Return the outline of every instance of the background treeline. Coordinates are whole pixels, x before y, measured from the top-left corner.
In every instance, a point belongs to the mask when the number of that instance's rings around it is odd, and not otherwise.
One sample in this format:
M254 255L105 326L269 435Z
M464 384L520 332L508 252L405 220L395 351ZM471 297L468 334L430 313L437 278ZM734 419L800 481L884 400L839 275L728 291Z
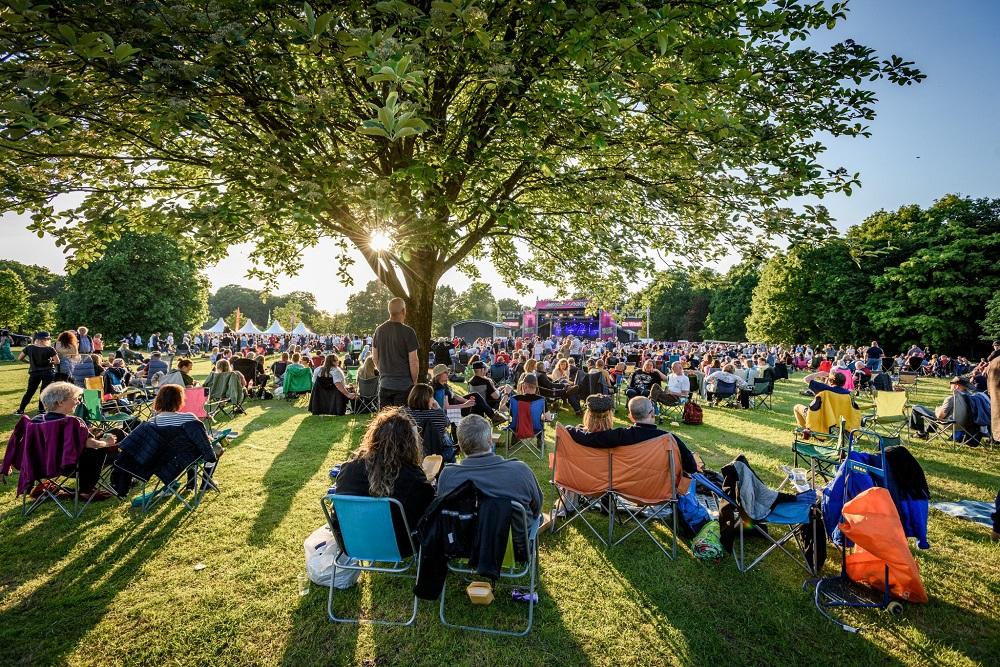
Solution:
M716 339L737 341L866 343L875 337L892 351L916 342L942 352L973 355L986 350L988 339L1000 336L1000 201L947 195L926 209L912 204L892 212L879 211L843 234L814 243L794 245L764 261L743 261L722 275L710 269L676 269L658 274L651 288L642 295L650 308L651 334L656 339Z
M974 355L986 350L988 339L1000 336L1000 199L974 199L949 194L926 209L915 205L875 213L842 235L806 244L796 244L769 258L743 260L724 273L707 268L676 267L657 274L649 287L631 297L625 307L632 312L649 305L651 337L662 340L747 340L771 342L866 342L875 337L892 351L915 342L946 353ZM300 320L316 332L366 333L384 320L389 291L375 280L347 299L345 313L331 313L318 309L315 294L301 290L278 296L237 285L226 285L209 296L206 279L187 255L183 242L166 236L126 235L110 244L102 257L69 277L13 261L0 261L0 325L24 332L87 325L111 339L128 333L177 332L197 329L221 316L233 325L236 310L262 328L275 318L288 329ZM520 311L523 305L514 299L496 299L487 283L472 281L463 291L441 284L434 298L433 335L449 335L451 323L464 319L496 320L501 313Z

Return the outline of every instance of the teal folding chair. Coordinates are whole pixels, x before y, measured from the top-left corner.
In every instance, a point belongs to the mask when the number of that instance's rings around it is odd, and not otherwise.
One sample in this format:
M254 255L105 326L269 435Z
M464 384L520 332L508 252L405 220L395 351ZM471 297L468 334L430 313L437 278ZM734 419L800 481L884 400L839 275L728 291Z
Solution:
M331 573L327 610L331 622L408 626L415 622L418 608L418 598L414 595L411 615L407 621L338 617L333 611L334 582L338 568L373 573L379 573L415 579L420 575L420 553L413 539L402 504L394 498L380 498L332 494L321 499L321 506L327 518L331 530L338 539L343 553L349 560L343 563L335 559ZM393 506L397 511L410 542L411 556L404 556L400 551L393 523Z
M695 473L692 477L693 483L700 484L720 501L727 501L735 510L739 541L738 548L734 543L733 554L738 570L742 573L746 573L765 559L768 555L779 550L784 553L812 576L816 576L819 567L814 563L810 563L806 555L801 532L811 529L810 512L817 499L816 491L811 489L799 494L797 501L776 504L765 518L758 521L750 521L749 515L736 499L727 494L718 486L700 473ZM746 564L745 547L745 532L748 521L750 522L753 532L767 541L769 546L751 562ZM768 532L771 526L783 526L786 531L776 539ZM792 552L786 545L793 541L797 548L798 554ZM812 534L813 543L820 539L826 539L825 535Z
M526 636L532 628L534 607L537 601L537 580L538 534L541 517L530 520L526 508L516 501L511 500L513 512L512 521L522 521L520 525L526 527L527 549L527 560L519 565L515 560L512 535L508 539L508 543L503 564L500 570L500 580L511 583L514 588L518 588L517 582L527 580L528 587L526 592L521 592L521 598L526 600L528 606L526 624L522 630L510 630L501 628L453 623L446 618L446 601L447 586L442 587L439 604L439 617L442 624L452 628L498 635L515 636ZM476 574L476 570L469 567L465 561L450 560L448 566L448 571L468 578Z

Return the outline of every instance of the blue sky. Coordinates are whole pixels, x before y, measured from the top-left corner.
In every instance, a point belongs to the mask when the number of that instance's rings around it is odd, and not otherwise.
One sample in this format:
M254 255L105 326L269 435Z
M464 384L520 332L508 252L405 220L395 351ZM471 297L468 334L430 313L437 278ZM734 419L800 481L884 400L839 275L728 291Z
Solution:
M916 63L928 78L918 86L900 87L881 82L876 85L878 118L871 124L872 139L832 140L823 163L828 167L845 166L850 172L860 171L863 187L850 197L840 196L823 199L841 230L859 222L874 211L913 203L928 205L946 193L958 193L974 197L1000 197L1000 40L996 39L1000 18L1000 0L853 0L848 21L817 35L813 44L820 46L850 38L874 48L882 55L897 54ZM352 289L340 286L330 262L331 245L323 243L305 252L305 268L299 276L284 278L278 291L305 290L315 292L321 309L341 311ZM10 214L0 224L0 257L44 265L61 272L64 258L48 239L39 239L25 231L25 221ZM226 260L206 271L215 288L228 283L255 284L245 277L247 249L237 247ZM554 295L554 290L533 284L534 292L518 296L488 267L482 277L494 286L497 295L520 297L525 304ZM354 271L358 287L374 277L361 260ZM462 289L470 279L455 273L446 275L443 282Z

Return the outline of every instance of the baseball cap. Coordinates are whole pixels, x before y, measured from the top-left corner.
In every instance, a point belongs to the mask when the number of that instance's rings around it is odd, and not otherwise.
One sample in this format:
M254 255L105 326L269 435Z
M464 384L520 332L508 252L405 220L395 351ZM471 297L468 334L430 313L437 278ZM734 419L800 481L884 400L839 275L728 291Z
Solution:
M950 380L949 385L958 385L967 388L971 386L971 384L968 379L960 376L955 376Z
M51 338L49 331L39 331L35 333L34 338L36 340L43 340Z

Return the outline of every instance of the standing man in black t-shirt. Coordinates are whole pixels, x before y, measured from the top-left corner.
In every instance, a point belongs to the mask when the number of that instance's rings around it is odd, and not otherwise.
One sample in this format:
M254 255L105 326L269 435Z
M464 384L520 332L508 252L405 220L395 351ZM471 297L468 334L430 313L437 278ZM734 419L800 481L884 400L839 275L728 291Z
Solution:
M879 346L878 342L873 340L865 353L865 363L868 369L875 373L879 372L881 369L884 353L883 349Z
M24 347L17 359L22 362L27 361L29 364L27 389L15 414L23 415L28 404L39 389L43 390L55 380L56 368L59 363L59 356L50 345L51 338L49 332L39 331L34 335L33 343ZM44 413L44 408L39 401L39 411Z
M381 407L405 405L409 391L418 380L418 343L415 331L404 323L406 312L404 300L398 297L390 300L387 305L389 319L378 326L373 335L372 356L376 367L379 372L380 386L379 394Z

